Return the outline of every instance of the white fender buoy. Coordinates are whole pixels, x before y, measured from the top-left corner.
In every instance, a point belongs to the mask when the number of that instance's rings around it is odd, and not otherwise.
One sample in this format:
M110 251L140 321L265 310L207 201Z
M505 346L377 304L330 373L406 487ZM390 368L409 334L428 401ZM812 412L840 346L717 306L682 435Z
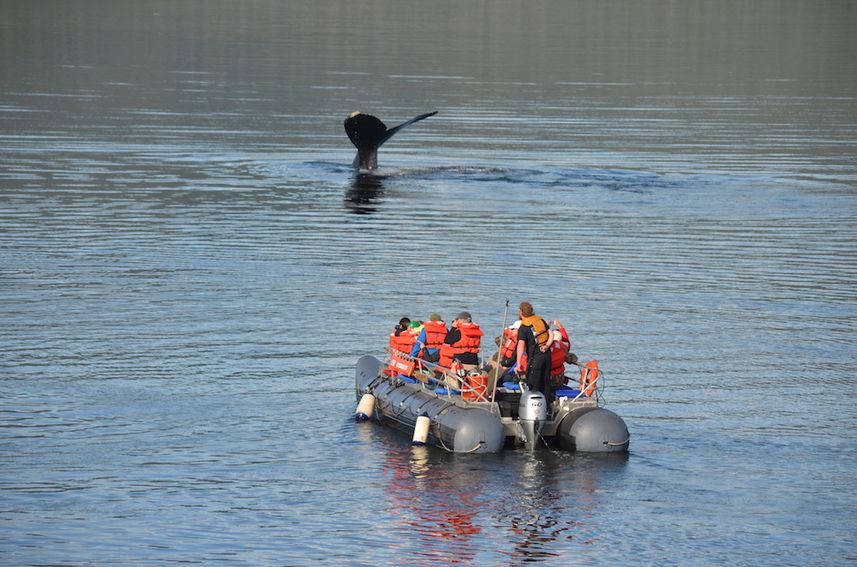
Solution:
M375 396L369 393L365 393L362 397L357 407L355 414L355 421L366 421L370 419L374 412Z
M416 421L412 443L412 445L419 446L425 445L427 441L430 424L430 418L425 414L418 416Z

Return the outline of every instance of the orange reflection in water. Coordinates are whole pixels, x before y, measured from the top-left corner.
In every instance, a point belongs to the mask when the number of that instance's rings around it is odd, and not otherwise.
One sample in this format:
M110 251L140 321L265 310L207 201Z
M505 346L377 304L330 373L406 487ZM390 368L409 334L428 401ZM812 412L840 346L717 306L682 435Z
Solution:
M437 448L413 447L403 444L400 437L386 439L379 438L386 446L382 471L385 476L391 514L399 519L390 536L402 564L471 564L484 561L486 555L507 561L548 561L564 556L573 557L575 548L597 543L597 535L591 531L598 504L598 474L624 464L624 459L593 458L542 448L531 454L517 450L498 455L464 455L447 453Z

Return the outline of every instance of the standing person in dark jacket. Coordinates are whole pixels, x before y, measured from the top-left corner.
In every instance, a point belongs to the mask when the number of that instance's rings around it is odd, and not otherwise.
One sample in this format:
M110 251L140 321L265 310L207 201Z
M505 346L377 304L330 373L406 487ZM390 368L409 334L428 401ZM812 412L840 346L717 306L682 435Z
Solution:
M548 405L552 402L552 390L550 386L551 356L550 349L552 338L547 322L534 313L532 305L528 302L522 302L519 307L519 317L521 321L521 325L518 330L517 359L520 360L525 352L527 356L526 379L529 389L544 393Z

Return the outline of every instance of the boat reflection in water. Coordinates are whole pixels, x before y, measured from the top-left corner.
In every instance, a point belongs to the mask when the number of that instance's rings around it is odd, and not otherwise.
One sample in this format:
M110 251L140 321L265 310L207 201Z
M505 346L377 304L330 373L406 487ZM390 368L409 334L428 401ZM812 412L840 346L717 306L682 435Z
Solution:
M404 556L414 557L419 564L471 564L484 562L547 561L561 557L573 558L576 549L598 542L598 534L591 531L599 504L597 492L600 475L622 474L628 454L577 454L543 448L533 453L525 452L473 455L456 454L425 446L411 447L402 444L398 433L375 429L373 442L381 442L386 450L382 469L391 516L397 519L390 532L389 545Z
M484 540L473 538L483 531L481 523L484 513L482 500L485 479L474 476L472 471L461 466L440 451L425 446L407 447L392 439L388 449L385 471L391 512L400 519L394 529L393 545L413 557L417 557L420 564L472 564Z
M570 549L599 543L598 534L591 530L599 505L597 492L600 476L620 473L628 459L628 453L594 454L570 454L557 451L542 451L534 454L528 453L516 454L517 460L514 472L517 481L498 518L500 525L507 524L512 527L508 539L511 545L510 556L525 561L546 561L575 553Z

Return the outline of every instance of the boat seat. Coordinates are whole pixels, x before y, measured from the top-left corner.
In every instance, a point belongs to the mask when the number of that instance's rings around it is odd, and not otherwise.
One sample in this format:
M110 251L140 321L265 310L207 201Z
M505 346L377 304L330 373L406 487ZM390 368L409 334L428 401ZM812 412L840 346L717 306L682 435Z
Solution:
M561 397L574 398L580 395L580 390L570 388L566 386L554 390L553 395L556 397Z
M575 398L580 394L580 390L570 388L566 386L564 386L553 391L554 397L562 397ZM503 385L504 389L510 392L520 392L520 385L515 382L504 382Z
M407 376L403 374L398 374L397 378L405 382L409 383L414 384L418 383L418 380L414 378Z

